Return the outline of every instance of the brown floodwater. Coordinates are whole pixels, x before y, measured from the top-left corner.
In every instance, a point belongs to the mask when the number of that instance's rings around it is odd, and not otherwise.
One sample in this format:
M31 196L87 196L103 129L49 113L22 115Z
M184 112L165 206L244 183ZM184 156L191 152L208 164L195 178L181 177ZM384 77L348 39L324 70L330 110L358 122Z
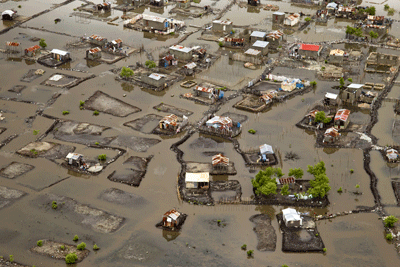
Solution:
M20 59L20 55L11 57L6 54L0 53L1 96L35 103L0 100L0 110L6 118L0 125L8 129L0 135L0 141L18 133L16 138L0 149L0 169L14 161L34 165L34 170L14 179L0 178L0 185L26 192L26 196L0 211L0 256L14 255L16 261L27 265L44 266L65 266L64 262L29 252L39 239L48 239L73 244L72 238L76 234L91 248L95 242L101 249L91 254L77 266L280 266L284 264L291 266L398 266L399 258L392 244L388 244L384 238L384 228L377 214L354 214L330 220L318 221L317 226L327 250L326 254L282 253L282 236L275 216L285 207L279 206L231 205L197 206L181 202L177 196L177 179L180 169L175 153L169 148L184 135L167 138L135 131L123 124L150 114L168 115L153 108L161 102L194 112L189 118L190 123L198 122L209 107L178 97L189 91L176 83L162 92L156 92L134 85L118 82L110 69L144 62L148 59L145 53L132 55L111 65L90 65L84 58L86 48L67 48L67 43L76 42L80 36L96 34L112 39L120 38L127 44L137 48L143 45L155 60L167 47L179 41L183 34L165 37L124 29L121 18L115 21L120 26L113 26L97 20L84 20L69 15L84 2L75 1L36 18L0 36L1 43L13 40L21 42L23 48L37 44L28 40L33 37L45 38L49 48L67 49L72 55L71 68L78 68L87 72L54 69ZM321 214L353 210L360 206L374 206L369 177L363 167L363 151L356 149L327 149L315 147L315 135L295 126L315 103L323 98L326 92L338 93L332 87L339 83L318 80L315 71L278 67L272 73L318 81L317 88L309 92L276 104L266 112L255 114L232 108L242 97L235 98L222 105L217 114L229 112L247 116L241 135L237 137L242 151L252 150L265 143L272 145L279 157L279 167L287 174L290 168L303 168L321 161L325 162L332 189L329 194L330 205L324 209L300 208L299 211ZM128 151L97 176L82 175L70 171L44 158L31 159L20 156L14 152L40 137L52 125L53 120L38 115L30 125L24 121L45 106L44 114L62 119L83 122L110 127L102 137L131 136L161 140L145 152L138 152L126 145L119 146ZM250 180L255 177L231 143L223 139L196 133L179 147L184 153L184 161L210 162L209 152L223 152L234 162L238 174L230 176L212 176L213 180L238 180L242 187L242 200L254 197ZM125 218L123 226L113 233L100 233L75 222L59 211L42 206L40 200L49 194L67 196L81 203ZM243 67L243 63L231 61L224 54L213 66L192 78L198 83L206 81L237 91L262 73L263 69L250 70ZM388 213L400 216L391 185L391 178L400 178L399 165L388 165L377 151L371 151L371 168L378 178L378 190ZM122 118L103 113L93 117L93 111L79 109L79 100L85 101L98 90L139 108L142 111ZM122 163L132 156L146 157L154 154L139 188L107 180L110 173L127 168ZM292 33L287 40L325 41L343 38L346 26L353 25L351 21L331 19L326 26L312 24L306 31ZM248 25L263 30L271 30L271 11L244 8L234 5L221 19L231 19L235 25ZM258 241L249 216L261 213L270 215L277 235L277 246L275 252L262 252L255 250ZM392 134L392 125L396 117L393 111L393 102L384 102L378 114L379 121L371 133L378 138L378 145L399 144L399 139ZM189 215L180 233L172 234L155 227L166 211L174 207ZM21 15L30 16L63 1L21 1L1 3L2 9L16 8ZM45 86L40 84L54 73L62 73L78 77L97 76L69 89ZM110 188L116 188L141 197L144 202L131 205L120 205L100 198L101 193ZM76 147L76 151L92 159L105 152L108 157L115 157L116 151L90 148L84 145L57 140L50 134L42 140ZM205 45L209 53L226 54L227 50L220 49L217 43L197 39L202 35L198 31L181 44L190 46ZM314 13L316 9L293 5L287 1L263 1L266 3L280 5L280 11ZM184 20L188 24L201 26L213 21L215 14L195 19L172 14L173 18ZM31 69L40 68L46 71L44 75L29 83L21 82L21 77ZM370 117L367 111L353 110L350 118L354 123L367 124ZM137 12L168 17L172 6L168 6L161 10L141 7ZM360 70L357 82L381 82L382 76L365 74ZM222 10L230 1L201 0L199 6L208 5ZM245 252L239 248L244 244L255 251L254 258L248 259ZM20 95L9 91L15 85L27 85ZM286 152L297 153L300 159L284 161ZM52 106L46 106L47 101L56 93L62 93ZM138 260L128 253L136 248L145 259ZM388 97L399 98L399 87L395 85ZM399 35L399 25L396 21L389 33ZM114 10L105 17L121 16L123 12ZM209 146L196 146L199 140L206 140ZM215 220L222 220L226 224L223 228L216 225ZM377 14L385 14L382 5L377 7ZM362 195L353 194L358 183ZM257 130L256 135L248 134L248 129ZM399 54L390 50L378 49L378 51ZM230 192L215 197L231 197ZM70 115L62 116L64 110L70 111ZM60 18L61 22L54 24L54 18ZM395 5L395 0L389 0L388 5ZM306 172L304 179L313 178ZM336 192L339 187L343 188L342 194ZM397 11L393 19L400 19ZM198 30L189 26L187 31ZM1 29L10 25L2 23Z

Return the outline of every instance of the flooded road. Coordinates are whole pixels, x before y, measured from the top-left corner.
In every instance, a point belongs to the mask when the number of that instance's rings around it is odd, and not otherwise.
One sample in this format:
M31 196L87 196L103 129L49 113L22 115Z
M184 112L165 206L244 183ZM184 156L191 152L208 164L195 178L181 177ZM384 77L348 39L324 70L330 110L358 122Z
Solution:
M49 50L55 48L71 52L72 61L58 69L46 67L34 61L24 59L19 55L0 53L0 71L2 79L0 87L0 111L6 119L0 122L0 127L7 129L0 134L0 141L13 137L0 150L0 169L14 162L32 165L33 169L12 179L0 177L0 186L18 190L27 194L0 209L0 256L14 255L15 261L28 266L65 266L64 262L30 252L38 240L45 239L72 244L73 235L78 235L91 252L78 266L282 266L398 266L399 257L393 245L385 240L384 228L377 213L360 213L315 222L328 253L282 253L282 236L276 216L286 206L254 205L228 205L200 206L181 201L177 194L177 182L181 167L171 146L185 136L186 132L169 138L149 133L158 124L148 123L140 132L123 125L148 114L170 115L153 107L162 103L190 111L189 122L195 125L211 107L178 97L193 90L182 87L179 81L160 93L126 82L117 81L111 69L143 63L151 56L157 61L164 52L183 37L185 33L163 36L123 28L122 11L114 10L100 18L120 17L111 25L97 19L83 19L72 15L75 9L87 2L72 1L0 35L0 42L13 41L20 42L23 49L38 43L33 37L45 39ZM304 168L324 160L330 181L329 204L326 208L298 208L302 212L319 215L376 207L370 185L370 177L364 168L364 150L349 148L317 148L315 133L301 129L295 126L327 92L336 93L337 81L320 80L314 70L277 66L272 74L317 81L317 86L309 92L275 104L263 112L255 114L234 108L233 105L242 99L241 95L224 102L217 111L217 115L228 112L246 116L241 134L236 137L243 151L253 150L265 143L272 145L278 156L283 173L288 174L290 168ZM216 181L236 180L240 182L243 201L255 198L251 182L259 168L246 167L243 158L235 149L233 143L224 139L196 132L180 146L184 161L210 163L210 153L224 153L235 165L237 175L214 175L209 179ZM205 81L227 87L226 96L232 95L262 74L266 66L252 70L243 67L243 63L228 59L229 49L220 48L217 42L199 40L201 31L192 34L180 44L188 46L203 45L210 54L222 55L212 66L185 80L193 80L199 84ZM110 159L118 156L115 147L126 151L97 175L74 172L61 166L63 159L30 158L19 155L16 151L37 140L74 147L75 151L94 161L102 153ZM88 47L71 47L81 37L94 34L104 36L110 40L120 38L128 45L139 50L142 46L147 53L135 53L112 64L95 64L83 58ZM377 178L377 188L386 213L400 217L400 213L391 184L391 178L400 178L398 164L387 164L379 151L372 150L370 166ZM326 26L311 24L305 31L295 31L286 37L288 41L320 42L344 39L346 26L353 25L353 21L330 19ZM273 12L240 7L235 3L222 17L223 21L229 19L237 26L249 26L255 29L268 31L272 29L271 17ZM139 109L139 112L120 117L103 112L96 116L92 110L80 108L80 101L87 101L97 90ZM378 146L399 145L399 136L392 128L394 121L398 119L393 110L394 102L384 101L378 111L378 121L370 134L376 137ZM57 127L48 132L55 120L81 122L110 128L86 142L71 136L62 140L56 138ZM276 251L271 252L256 251L257 239L250 216L261 213L269 215L277 235ZM133 156L144 158L153 156L138 187L112 181L108 178L113 172L130 173L134 168L123 163ZM203 26L210 23L218 13L192 18L168 13L173 8L173 4L160 9L141 7L134 12L167 17L185 21L186 25ZM0 4L3 9L17 9L20 15L29 17L63 1L28 1L19 2L9 1ZM158 229L154 226L162 219L162 215L173 207L188 215L182 230L178 233ZM90 208L124 219L116 230L108 233L97 231L93 224L93 212ZM60 73L84 79L96 75L69 89L47 86L42 83L52 75ZM69 197L89 210L86 214L61 206L55 210L50 207L54 197ZM266 1L262 3L278 5L281 11L314 14L317 8L300 7L287 2ZM353 124L367 124L371 121L370 112L355 108L351 115ZM360 69L360 75L354 75L354 82L383 82L380 74L366 74ZM29 83L19 81L30 69L43 69L46 73ZM215 9L222 10L231 2L227 0L202 0L197 6L209 5ZM110 189L122 190L131 197L104 197ZM88 143L94 139L111 140L105 148ZM399 88L396 84L388 94L387 98L399 98ZM399 24L396 20L389 32L395 36L400 35ZM292 151L300 157L295 160L286 160L284 155ZM252 259L241 248L243 244L255 251ZM19 93L9 92L16 85L27 86ZM382 52L399 55L399 51L378 48ZM377 14L386 14L381 5L377 5ZM1 31L13 23L2 22ZM196 27L188 26L186 32L197 31ZM310 174L305 173L303 180L313 179ZM228 194L216 194L215 198L232 196ZM92 251L94 243L100 247L99 251ZM362 194L354 194L356 184ZM389 0L388 5L395 6L397 1ZM399 20L400 16L397 11L392 19ZM249 129L257 130L255 135L248 133ZM223 228L217 224L218 219L224 223ZM279 53L270 57L280 60ZM366 48L361 48L366 55L370 51ZM344 193L337 193L340 186ZM112 5L123 4L119 0ZM55 23L57 17L62 21Z

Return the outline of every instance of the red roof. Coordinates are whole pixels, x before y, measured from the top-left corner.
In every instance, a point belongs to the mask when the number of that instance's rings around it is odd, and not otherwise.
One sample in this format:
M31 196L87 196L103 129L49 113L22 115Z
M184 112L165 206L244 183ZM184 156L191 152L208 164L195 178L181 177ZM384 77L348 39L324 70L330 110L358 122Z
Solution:
M319 45L305 44L301 44L300 49L300 50L313 51L319 51L320 47Z
M31 47L24 50L31 52L32 51L34 51L40 49L40 46L36 45L35 45Z
M336 114L334 119L335 121L338 120L345 121L347 120L349 115L350 115L350 110L345 109L342 109L338 110Z

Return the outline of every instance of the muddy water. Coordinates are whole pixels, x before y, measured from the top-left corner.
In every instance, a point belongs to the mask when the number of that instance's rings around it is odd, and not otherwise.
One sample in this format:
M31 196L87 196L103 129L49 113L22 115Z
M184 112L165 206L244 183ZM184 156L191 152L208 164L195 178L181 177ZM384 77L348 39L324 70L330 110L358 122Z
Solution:
M219 266L279 266L283 264L303 266L355 266L361 262L366 266L397 266L398 258L392 246L383 239L383 227L376 214L357 214L317 223L319 231L328 250L328 254L291 254L281 252L281 236L275 216L284 207L268 206L227 206L202 207L180 202L177 197L176 182L180 167L170 146L183 136L164 138L135 131L122 124L151 113L167 115L152 108L161 102L192 111L189 121L195 123L209 107L179 98L180 94L191 91L175 84L163 92L157 93L135 86L116 82L109 69L147 61L146 54L137 54L111 65L102 64L85 70L98 76L68 90L40 85L45 79L58 72L85 78L89 73L77 72L47 68L36 63L31 65L24 61L9 60L6 54L0 54L0 68L2 80L0 96L39 102L31 104L0 100L0 109L6 118L0 125L8 129L0 135L0 141L14 134L20 135L0 150L0 168L14 161L35 165L35 169L13 180L0 177L0 185L24 191L27 195L10 206L0 210L0 255L14 255L16 261L29 265L44 266L66 266L62 261L57 261L28 252L38 239L50 239L73 244L72 237L76 234L91 247L95 242L102 250L92 253L78 266L196 266L200 265ZM260 114L248 113L231 107L242 98L233 99L221 107L217 114L232 112L248 116L248 120L243 123L243 132L238 138L242 150L251 150L264 143L271 144L279 156L279 165L286 174L290 168L305 167L321 160L325 161L332 188L329 196L331 205L324 209L301 208L300 211L321 214L355 209L359 206L374 206L374 201L369 186L369 178L364 170L362 150L314 148L315 135L294 126L314 103L322 98L337 82L318 81L317 89L275 105L272 109ZM31 124L24 123L26 118L32 115L57 92L63 93L52 106L45 109L44 114L60 118L112 127L101 136L106 137L119 135L159 139L160 143L143 152L138 152L121 145L127 152L97 176L78 175L44 158L30 159L18 156L15 151L35 140L49 128L53 121L39 115ZM121 37L126 43L135 47L143 45L156 59L161 50L176 42L180 35L161 39L155 36L123 29L122 25L114 26L95 20L85 23L68 15L83 2L75 1L26 23L28 27L36 27L76 36L95 33L111 39ZM213 176L212 180L237 180L241 183L244 200L253 196L250 180L254 175L244 165L243 159L233 148L231 143L221 139L196 133L180 147L186 161L210 162L210 157L203 152L224 152L235 164L237 176ZM125 218L123 226L113 234L102 234L71 220L60 212L38 204L45 194L67 196L79 202ZM261 70L251 71L223 56L210 68L194 78L196 82L208 81L238 89L260 74ZM79 109L79 101L88 99L97 89L143 110L122 118L102 113L94 117L92 111ZM248 217L260 213L270 214L278 238L276 252L255 252L255 259L248 259L240 247L245 243L250 250L257 246L257 239ZM399 215L399 209L395 207L393 191L390 184L390 178L398 178L398 167L385 164L378 152L371 152L371 167L378 178L378 188L389 213ZM146 157L154 154L140 186L136 188L110 181L106 178L114 171L127 168L121 164L131 156ZM19 33L46 39L50 48L66 49L66 42L77 41L75 37L24 28L17 28L0 36L0 41L20 40L24 48L35 44ZM222 19L229 18L237 25L256 24L267 30L271 29L270 18L272 12L262 10L256 14L250 9L233 6ZM311 41L321 41L341 38L349 22L331 20L327 27L311 25L307 33L294 33L294 37ZM189 215L179 235L172 235L154 227L164 212L173 207ZM391 142L389 127L393 118L392 103L384 103L379 112L379 121L373 131L380 145ZM144 198L144 204L122 205L98 198L108 188L117 188ZM51 134L42 140L76 146L76 151L94 159L100 152L115 157L115 152L88 148L84 145L56 140ZM276 68L274 74L316 80L314 72L300 69ZM201 33L195 33L182 43L188 45L205 44L212 53L221 52L217 43L196 40ZM29 84L18 81L30 68L43 68L47 73ZM33 14L45 9L53 2L38 5L32 1L22 2L21 14ZM70 49L72 56L71 67L88 63L83 59L85 48ZM300 11L310 13L316 9L295 7L291 3L267 1L281 6L281 11ZM202 18L183 18L187 24L202 25L211 21L214 16L210 15ZM368 114L355 110L351 117L357 123L368 122ZM6 91L19 83L28 86L20 95ZM297 153L301 159L294 161L284 161L284 154L291 151ZM136 247L144 260L137 260L126 251ZM201 1L222 9L229 1ZM199 138L208 142L210 147L192 146ZM161 15L148 7L137 12ZM388 97L399 97L395 86ZM353 195L356 183L363 195ZM6 2L5 7L15 7L19 2ZM223 220L226 226L218 227L215 220ZM166 7L161 14L166 17L171 7ZM123 15L118 11L112 11L111 17ZM251 128L257 131L254 136L246 131ZM345 191L341 194L335 192L340 186ZM62 116L64 110L70 111L70 115ZM55 25L54 18L63 19ZM391 31L397 32L396 22ZM33 130L38 130L40 134L34 135ZM366 82L367 76L359 82ZM312 178L306 174L304 179Z

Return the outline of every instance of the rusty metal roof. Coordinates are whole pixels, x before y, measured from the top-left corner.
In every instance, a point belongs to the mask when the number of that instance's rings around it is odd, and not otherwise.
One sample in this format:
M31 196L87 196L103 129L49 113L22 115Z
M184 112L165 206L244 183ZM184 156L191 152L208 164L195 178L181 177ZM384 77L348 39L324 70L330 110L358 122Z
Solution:
M231 42L244 43L245 39L243 38L235 38L225 37L225 42Z
M332 127L330 128L329 128L326 130L324 135L326 136L329 135L333 137L336 137L340 135L338 130L333 127Z
M29 52L38 50L39 48L40 50L40 46L39 45L35 45L26 49L25 50L25 51L29 51Z
M8 46L12 46L16 47L20 45L18 42L6 42L7 47Z
M178 117L176 115L172 114L165 116L161 121L160 119L160 123L164 123L162 122L175 126L177 125Z
M208 87L198 86L200 85L196 86L195 90L198 91L209 93L212 93L214 88L210 87Z
M291 177L287 177L289 178L279 178L279 184L285 185L287 184L291 184L295 183L295 178Z
M224 156L220 153L212 157L212 165L214 166L219 164L228 166L229 164L229 158Z
M346 109L342 109L338 110L335 116L334 120L336 121L338 120L345 121L347 120L349 115L350 115L350 110Z
M96 35L92 35L88 38L95 40L100 41L106 40L106 38Z
M92 54L96 53L101 52L101 49L98 47L92 49L91 50L90 48L89 53L94 53Z
M212 118L205 123L215 124L230 125L232 124L232 120L228 117L218 116L216 116Z
M179 216L181 215L180 212L176 211L178 210L172 209L168 211L164 214L164 217L168 217L175 221L176 221Z
M313 110L309 112L306 116L310 116L315 118L317 112L319 112L319 110Z

